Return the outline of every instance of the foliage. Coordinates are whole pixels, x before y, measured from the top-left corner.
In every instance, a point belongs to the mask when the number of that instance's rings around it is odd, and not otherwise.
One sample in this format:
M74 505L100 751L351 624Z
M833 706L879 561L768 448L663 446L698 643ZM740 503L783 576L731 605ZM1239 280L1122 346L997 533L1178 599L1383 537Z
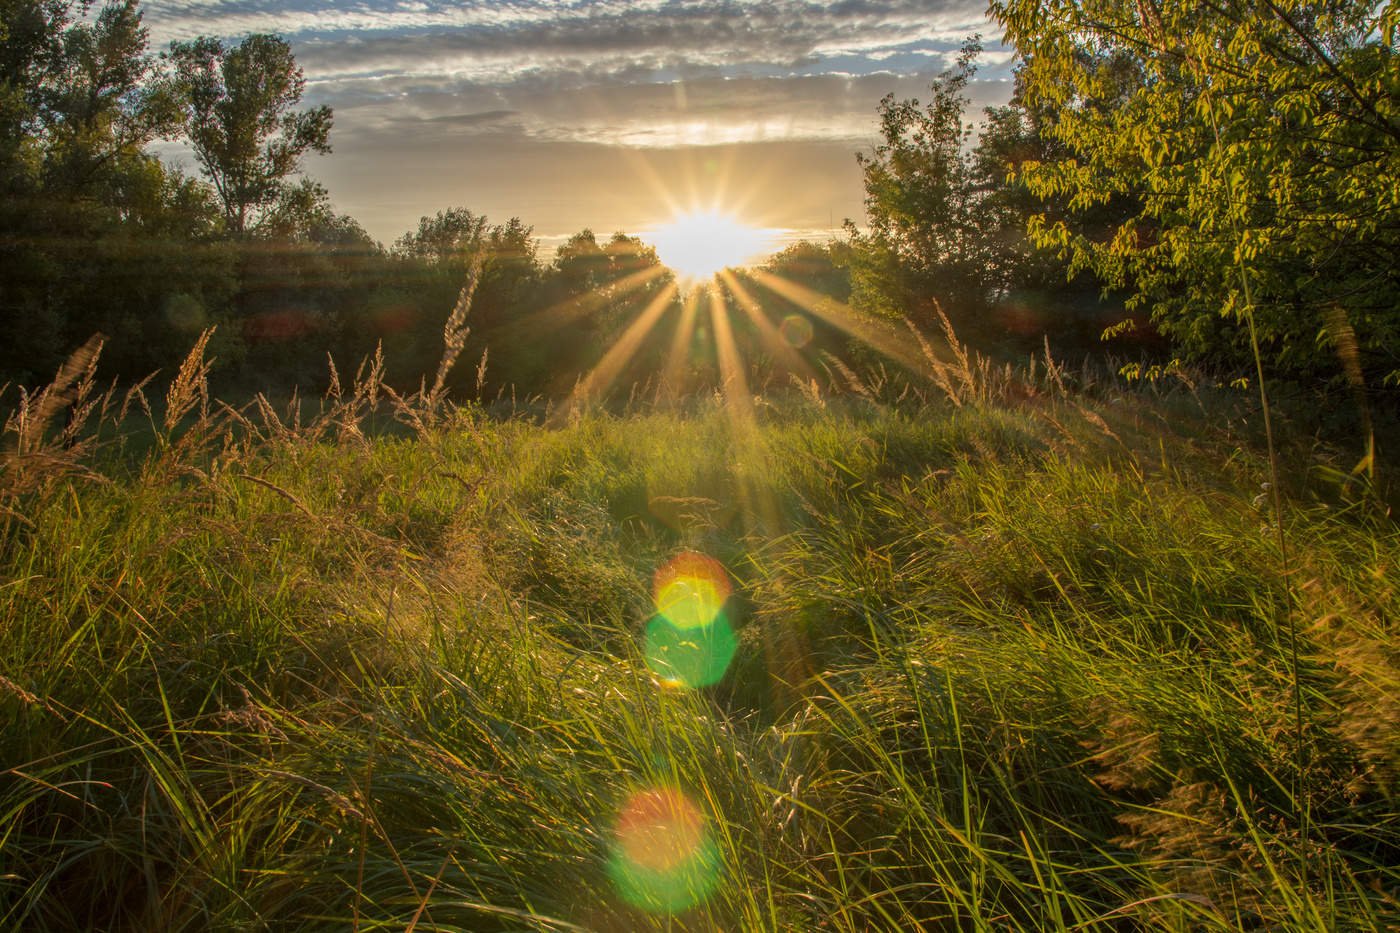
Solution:
M237 235L252 226L261 211L276 201L286 177L295 172L306 151L328 153L332 114L328 106L296 111L306 83L286 41L273 35L253 34L231 47L210 36L172 44L168 54L173 68L172 85L184 109L184 128L199 164L212 183L224 207L227 225Z
M1124 217L1124 207L1115 202L1081 214L1071 214L1063 197L1031 189L1018 179L1023 165L1049 161L1065 150L1047 129L1057 121L1053 109L1028 100L1020 81L1008 105L987 109L979 132L967 118L967 84L974 77L980 44L969 40L953 69L943 73L931 86L932 98L927 104L886 96L878 106L883 144L857 157L863 171L869 229L863 232L848 222L849 247L845 256L856 306L895 318L907 316L933 327L945 312L977 346L1018 357L1050 340L1062 354L1097 354L1103 329L1125 317L1121 304L1103 295L1103 283L1085 270L1071 269L1058 255L1026 236L1027 219L1037 214L1062 220L1075 232L1091 237ZM1150 348L1150 328L1144 327L1129 349L1141 352Z
M229 255L210 241L222 228L203 187L142 151L151 139L172 133L176 125L170 97L154 78L155 68L137 4L126 0L106 5L88 18L86 7L64 2L8 2L2 18L7 37L0 60L0 231L0 371L27 380L58 365L66 352L101 331L109 336L108 360L122 375L138 379L168 361L203 327L218 321L232 287Z
M880 130L884 140L873 152L856 156L864 174L868 233L847 225L854 246L853 285L861 305L894 316L921 310L920 316L933 316L923 305L933 302L960 311L985 307L997 282L966 148L973 130L963 122L967 84L973 76L980 44L966 43L954 69L945 72L931 85L932 100L922 107L917 100L898 101L890 94L879 105Z
M1287 371L1337 370L1332 358L1354 345L1360 367L1374 376L1400 374L1400 283L1396 271L1400 124L1393 109L1400 90L1393 3L1270 0L1262 5L1231 2L1203 9L1193 4L1103 0L1081 3L998 0L992 9L1024 60L1023 79L1027 101L1056 115L1049 129L1062 151L1023 166L1020 176L1032 192L1081 212L1112 201L1136 206L1104 236L1075 229L1061 218L1040 213L1030 227L1037 243L1060 250L1074 269L1090 269L1108 285L1127 287L1180 346L1199 357L1231 364L1240 358L1242 337L1236 321L1251 306L1270 356Z

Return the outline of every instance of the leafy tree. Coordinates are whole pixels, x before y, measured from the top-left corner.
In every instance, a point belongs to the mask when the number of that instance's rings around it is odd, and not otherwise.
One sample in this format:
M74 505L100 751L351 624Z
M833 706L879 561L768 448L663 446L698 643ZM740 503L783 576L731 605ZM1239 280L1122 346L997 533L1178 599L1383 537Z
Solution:
M59 54L61 33L67 22L68 3L57 0L0 0L0 186L0 191L11 196L24 189L31 181L33 161L29 157L33 149L31 144L37 129L40 88L46 74Z
M1135 205L1111 230L1096 234L1043 211L1031 219L1030 232L1037 244L1058 250L1076 270L1091 270L1107 284L1131 289L1137 302L1190 354L1229 362L1238 360L1247 342L1236 322L1251 311L1262 342L1278 365L1297 372L1327 367L1334 347L1355 349L1348 363L1400 380L1400 117L1400 63L1395 42L1400 3L1363 0L1235 0L1204 6L1168 0L996 0L991 6L1022 58L1026 101L1054 115L1047 131L1061 149L1022 166L1019 176L1034 195L1061 200L1077 213L1111 202Z
M155 62L147 53L148 36L137 0L126 0L103 7L92 22L75 24L65 29L52 71L40 90L40 116L47 134L46 183L51 193L82 193L101 180L100 174L120 173L124 165L147 157L140 150L154 138L173 135L179 125L179 113L165 88L151 80Z
M431 217L425 216L420 219L417 229L405 234L395 241L394 250L396 254L421 261L430 266L439 266L466 261L468 252L474 247L487 227L487 219L463 207L451 207Z
M0 275L0 371L27 380L46 376L69 351L100 331L108 336L107 366L125 376L140 376L164 364L191 339L170 321L212 323L226 303L231 285L228 257L208 240L219 228L217 213L210 213L207 187L168 169L142 149L151 140L174 130L173 112L155 77L139 8L133 0L108 3L89 17L87 3L0 0L5 41L0 44ZM164 312L177 304L185 311L172 317Z
M259 214L277 200L287 176L297 171L301 158L309 151L328 153L332 114L328 106L297 111L306 83L287 42L277 36L254 34L231 48L211 36L172 44L168 55L173 65L173 85L183 105L185 130L198 162L213 185L223 206L229 230L240 236L252 226Z
M950 310L961 311L983 307L991 297L997 264L983 230L984 221L968 151L973 127L962 120L967 104L966 87L975 72L978 42L967 42L954 68L942 74L931 86L932 98L925 106L914 100L899 101L889 94L879 104L880 128L884 141L870 153L857 155L863 173L869 229L865 234L847 225L855 251L851 262L856 302L872 310L895 315L925 312L931 298Z
M491 224L487 218L462 207L454 207L420 219L417 229L397 239L392 250L401 263L399 292L381 297L392 300L389 311L378 316L409 334L395 338L400 346L411 339L414 344L403 353L417 361L408 373L414 379L435 365L441 353L441 323L453 306L478 248L485 251L470 313L471 332L463 358L479 360L489 347L493 389L510 383L525 391L534 380L532 361L538 354L538 336L511 333L516 322L544 303L543 274L532 229L515 217L502 224ZM448 386L456 391L475 390L476 369L460 364L449 377ZM411 327L399 328L398 323L406 318L414 322Z
M260 219L256 231L262 237L285 242L312 244L342 251L372 250L376 244L353 217L335 212L325 187L310 179L304 179L296 185L283 186L276 201Z

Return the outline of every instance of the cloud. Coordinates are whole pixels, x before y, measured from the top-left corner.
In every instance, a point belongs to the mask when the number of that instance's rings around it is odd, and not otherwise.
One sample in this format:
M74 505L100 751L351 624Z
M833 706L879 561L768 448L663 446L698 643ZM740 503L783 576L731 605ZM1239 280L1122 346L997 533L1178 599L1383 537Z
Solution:
M876 103L885 93L926 98L929 80L951 63L966 35L992 32L983 0L358 0L146 0L145 15L154 46L203 34L233 38L252 32L274 32L289 39L308 80L307 102L335 108L334 157L313 160L308 171L329 185L340 209L349 211L377 236L390 240L424 215L457 203L502 219L517 214L550 237L589 226L608 231L657 222L665 205L717 191L718 172L752 182L740 199L769 214L765 226L820 228L861 213L862 190L853 152L876 142ZM991 41L983 78L971 86L974 108L1006 100L1010 67L1008 50Z
M968 0L844 0L835 3L804 0L653 2L522 0L515 2L397 2L385 0L348 4L309 0L273 3L266 0L153 1L146 18L156 44L204 33L231 37L255 31L275 32L291 40L310 79L328 81L384 76L452 76L477 83L503 84L549 76L575 76L589 82L601 76L703 72L711 69L760 72L819 66L824 58L870 55L873 62L900 50L915 54L947 48L972 31L986 31L985 6Z
M427 118L426 122L438 124L448 124L467 127L498 127L505 123L518 114L516 110L490 110L473 113L447 114Z

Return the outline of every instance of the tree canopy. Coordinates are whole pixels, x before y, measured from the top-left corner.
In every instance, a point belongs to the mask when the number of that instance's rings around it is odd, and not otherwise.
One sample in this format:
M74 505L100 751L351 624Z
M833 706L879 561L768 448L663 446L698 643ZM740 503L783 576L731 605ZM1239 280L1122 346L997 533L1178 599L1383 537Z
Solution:
M332 113L327 105L298 111L306 82L287 42L273 35L255 34L230 47L210 36L172 44L169 55L174 67L173 84L184 108L184 128L199 164L211 181L223 205L230 230L242 234L259 213L278 199L285 178L297 170L301 159L309 151L328 153Z
M1242 331L1231 323L1249 309L1275 365L1297 372L1335 367L1334 351L1356 348L1351 363L1400 381L1400 96L1400 62L1395 41L1400 5L1362 0L1271 0L1200 5L1156 0L995 0L991 8L1023 60L1022 79L1028 103L1054 113L1045 131L1061 145L1059 153L1021 165L1018 175L1032 193L1082 212L1110 202L1135 206L1114 228L1097 237L1043 211L1029 219L1034 241L1058 251L1074 269L1092 270L1107 285L1127 288L1184 351L1210 360L1238 359Z

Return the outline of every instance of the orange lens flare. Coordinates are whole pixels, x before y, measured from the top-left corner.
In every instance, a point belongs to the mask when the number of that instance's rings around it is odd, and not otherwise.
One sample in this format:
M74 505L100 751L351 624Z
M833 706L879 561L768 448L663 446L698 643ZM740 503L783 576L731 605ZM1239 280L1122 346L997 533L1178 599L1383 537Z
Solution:
M641 790L631 795L622 808L615 826L613 849L608 871L621 896L633 905L650 911L672 913L688 909L703 900L714 888L720 873L720 858L701 811L685 794L674 788L660 787Z
M653 593L658 612L680 629L708 626L716 619L732 591L727 574L719 562L700 553L688 551L675 556L656 572L653 583Z
M680 867L699 850L705 831L703 816L695 805L677 790L666 788L639 792L630 799L620 815L616 831L620 852L631 864L650 871L671 872Z
M738 640L722 610L732 591L725 569L717 561L696 552L683 552L664 565L655 575L653 593L658 612L647 623L644 634L644 657L649 668L662 686L677 689L695 689L713 685L723 679L737 651Z

